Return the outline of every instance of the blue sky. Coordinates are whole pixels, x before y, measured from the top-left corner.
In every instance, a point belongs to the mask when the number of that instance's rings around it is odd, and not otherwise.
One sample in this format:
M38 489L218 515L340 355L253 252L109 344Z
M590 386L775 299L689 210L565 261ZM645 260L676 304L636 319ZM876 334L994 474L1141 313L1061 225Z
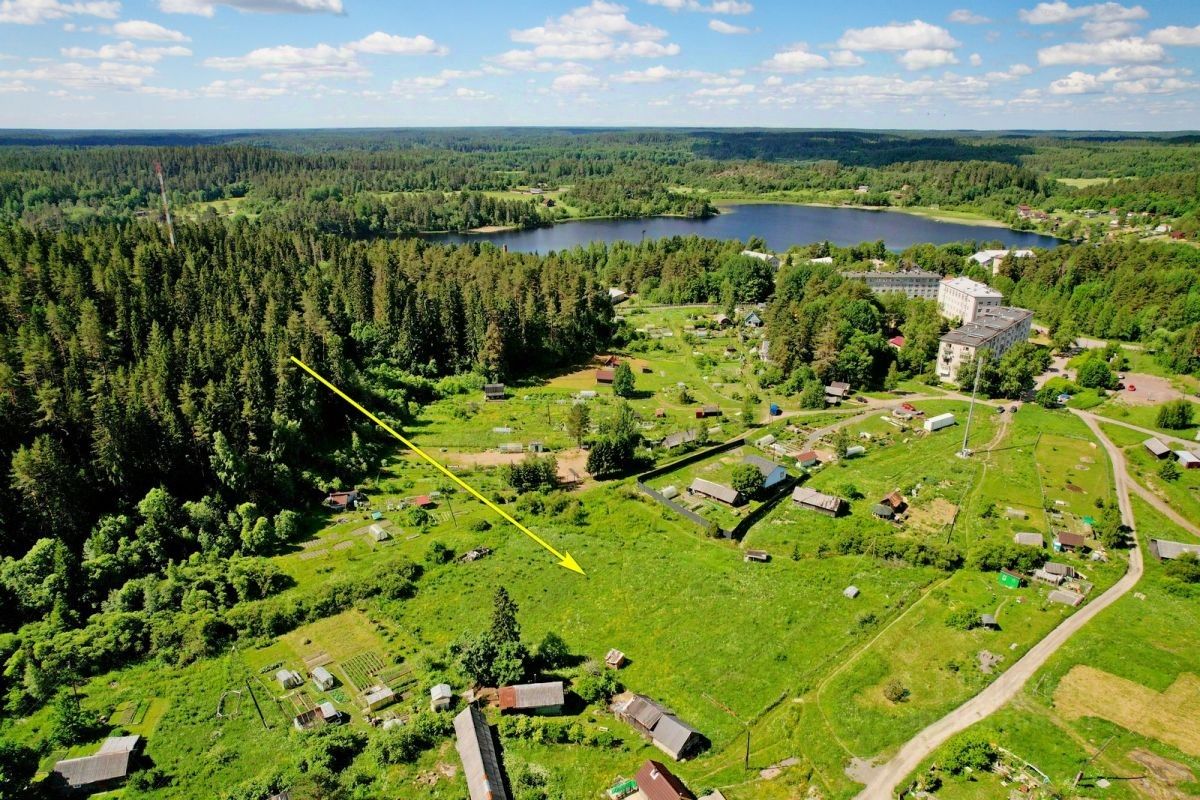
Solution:
M814 3L794 0L629 0L384 2L380 0L0 0L0 127L109 128L335 127L437 125L688 125L887 128L1029 128L1171 130L1200 128L1200 1L1148 0L1139 4L987 1Z

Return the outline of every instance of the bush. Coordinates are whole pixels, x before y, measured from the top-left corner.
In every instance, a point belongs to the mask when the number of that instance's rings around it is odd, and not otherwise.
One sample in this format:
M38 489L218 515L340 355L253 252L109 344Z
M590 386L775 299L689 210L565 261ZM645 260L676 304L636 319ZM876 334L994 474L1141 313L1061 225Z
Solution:
M946 624L953 629L965 631L971 630L977 627L981 624L979 614L973 610L964 608L965 609L959 609L948 614L945 619Z
M573 689L588 704L605 702L623 689L615 672L607 669L587 673L574 682Z
M883 693L886 699L893 703L898 703L906 701L910 694L909 690L897 679L891 679L885 685L883 689Z
M996 761L998 754L994 747L979 735L970 733L963 733L953 738L945 745L942 766L952 774L960 774L967 769L984 770L988 768Z
M1194 406L1187 400L1180 399L1165 403L1158 411L1156 421L1157 427L1175 430L1186 428L1193 424L1194 412Z
M733 469L731 481L732 487L746 498L750 499L754 497L762 487L763 481L762 475L757 467L751 464L740 464Z
M1174 460L1168 460L1159 468L1158 475L1164 480L1170 482L1178 480L1181 475L1181 471L1177 464Z
M486 532L492 528L492 524L486 519L475 519L466 524L467 529L474 532Z

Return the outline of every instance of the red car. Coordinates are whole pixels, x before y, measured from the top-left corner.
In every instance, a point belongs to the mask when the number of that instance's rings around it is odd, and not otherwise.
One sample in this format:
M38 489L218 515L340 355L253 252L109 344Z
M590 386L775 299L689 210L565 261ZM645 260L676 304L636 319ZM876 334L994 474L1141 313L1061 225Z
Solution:
M1130 384L1126 386L1128 392L1135 392L1136 390L1136 386L1132 384Z

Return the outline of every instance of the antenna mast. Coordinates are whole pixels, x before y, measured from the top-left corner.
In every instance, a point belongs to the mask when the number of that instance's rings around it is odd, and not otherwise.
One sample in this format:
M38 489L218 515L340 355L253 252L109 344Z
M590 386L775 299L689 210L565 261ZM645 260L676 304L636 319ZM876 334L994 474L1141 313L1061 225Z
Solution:
M160 187L160 192L169 238L171 248L175 249L175 239L172 220L168 200L165 189L165 184L161 162L155 161L155 171Z

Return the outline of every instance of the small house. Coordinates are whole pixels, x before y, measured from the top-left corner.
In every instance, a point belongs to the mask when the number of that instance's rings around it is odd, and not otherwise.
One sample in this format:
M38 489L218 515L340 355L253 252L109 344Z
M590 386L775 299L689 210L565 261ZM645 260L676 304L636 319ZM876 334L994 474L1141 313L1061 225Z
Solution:
M336 680L332 674L323 666L316 666L311 672L311 677L314 684L320 691L327 691L333 688L336 684Z
M1047 599L1051 602L1059 603L1073 607L1079 606L1084 601L1084 596L1077 592L1061 589L1055 589L1048 594Z
M783 466L756 455L750 455L743 458L743 462L757 468L762 476L762 489L768 489L788 479L788 473Z
M742 250L740 255L760 260L769 265L773 269L778 269L781 265L781 259L777 256L773 254L759 251L749 250Z
M565 703L563 681L546 682L500 687L498 694L501 713L510 712L516 713L523 712L538 714L560 714Z
M1001 569L998 575L998 583L1007 588L1016 589L1021 587L1024 583L1024 577L1013 571L1006 569Z
M1171 453L1171 449L1163 442L1156 437L1152 437L1143 442L1143 446L1155 457L1161 459L1166 457Z
M356 509L361 503L365 501L365 497L356 490L351 491L333 492L329 493L323 503L327 507L335 511L344 511Z
M722 328L728 327L732 322L731 318L727 315L723 313L719 313L713 317L713 321L716 326Z
M423 509L428 509L437 505L428 495L420 495L413 498L409 501L412 506Z
M706 741L701 733L676 716L667 708L646 696L632 693L624 693L613 698L610 709L616 717L649 738L653 744L676 761L689 757L703 747Z
M1019 545L1031 547L1045 548L1045 541L1043 535L1035 532L1019 532L1014 535L1014 543Z
M741 505L744 501L740 493L735 489L700 478L695 478L688 489L689 494L707 497L732 506Z
M834 381L825 387L826 400L837 404L851 395L851 388L848 383L839 381Z
M319 704L317 710L322 720L326 724L337 724L343 720L343 714L329 701Z
M395 693L389 687L376 685L368 688L363 694L362 699L362 703L366 710L373 711L387 706L395 701Z
M756 441L755 446L764 450L776 442L776 437L771 434L767 434Z
M843 596L849 599L855 599L860 593L858 586L850 585L843 590Z
M300 687L305 682L300 674L293 670L281 669L276 672L276 679L284 690Z
M888 520L893 520L895 517L895 512L889 505L882 503L872 506L872 514L881 519Z
M888 344L898 351L904 347L906 342L905 337L897 335L888 339Z
M639 790L646 800L694 800L695 796L688 790L685 784L662 764L653 760L647 760L638 772L635 779Z
M818 492L808 487L798 486L793 490L792 500L797 506L833 517L839 516L845 509L845 501L840 498Z
M815 467L820 465L820 459L814 451L807 451L800 454L795 458L798 466L806 469Z
M881 503L891 508L897 514L903 513L907 508L907 503L899 491L894 491L882 499Z
M490 383L484 385L484 396L487 401L505 400L506 392L506 388L504 383Z
M982 614L980 617L980 625L985 628L994 630L1000 628L996 619L993 614Z
M691 429L674 433L668 435L662 440L661 445L663 448L669 450L696 441L698 435L696 431Z
M615 374L614 370L609 368L604 368L595 370L595 379L597 384L610 385L613 383Z
M116 788L127 778L132 769L136 754L141 745L141 737L134 735L107 738L96 753L90 756L61 760L55 763L47 782L51 786L71 792L77 791L89 794Z
M614 648L606 654L604 662L607 667L611 669L619 669L625 665L627 659L623 652Z
M1033 571L1032 576L1035 581L1053 586L1060 586L1065 580L1063 575L1052 573L1043 568L1038 568Z
M1185 554L1191 554L1200 559L1200 545L1157 539L1149 539L1149 551L1157 560L1174 560Z
M431 700L430 704L431 710L436 712L449 709L451 705L453 697L451 687L445 683L441 683L432 687L430 691Z
M946 413L926 419L923 426L924 430L928 432L934 432L956 424L956 419L953 413Z
M744 562L756 562L765 563L770 561L770 554L763 550L752 549L746 551L744 555Z
M470 800L510 800L500 761L499 742L489 726L482 712L472 704L459 713L453 720L457 750L461 760Z
M1179 464L1185 469L1196 469L1200 468L1200 457L1190 451L1180 450L1175 452Z
M629 296L625 290L617 287L610 287L608 291L609 300L613 306L617 305L627 300Z
M1079 577L1077 572L1071 565L1058 562L1047 562L1042 569L1047 573L1065 578L1075 578Z
M1082 535L1065 531L1057 533L1053 541L1053 550L1060 552L1071 552L1083 549L1085 548L1086 538Z
M717 405L705 405L695 410L695 417L699 419L721 416L721 411Z
M743 324L748 327L761 328L764 323L760 315L756 312L752 311L746 317Z

